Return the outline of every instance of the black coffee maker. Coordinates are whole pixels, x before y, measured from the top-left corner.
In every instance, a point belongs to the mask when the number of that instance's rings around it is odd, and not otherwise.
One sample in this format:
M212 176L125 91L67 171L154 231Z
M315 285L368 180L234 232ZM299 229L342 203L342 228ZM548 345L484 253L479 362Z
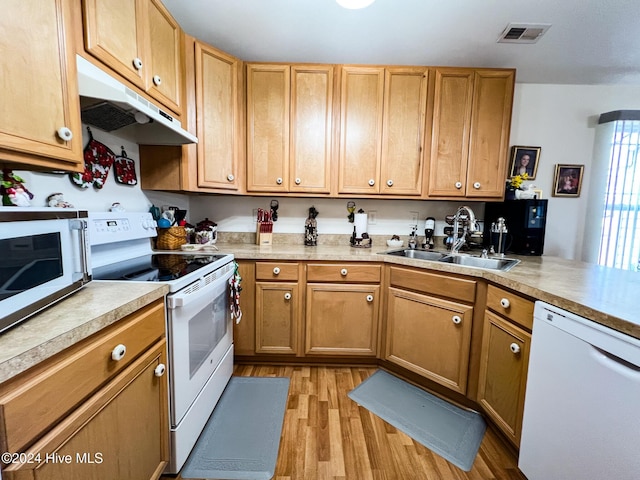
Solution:
M503 217L508 227L506 253L525 255L538 256L543 254L548 200L544 199L526 199L524 200L510 200L502 202L487 202L485 206L484 225L484 240L486 248L490 248L491 236L491 224L496 221L499 217Z

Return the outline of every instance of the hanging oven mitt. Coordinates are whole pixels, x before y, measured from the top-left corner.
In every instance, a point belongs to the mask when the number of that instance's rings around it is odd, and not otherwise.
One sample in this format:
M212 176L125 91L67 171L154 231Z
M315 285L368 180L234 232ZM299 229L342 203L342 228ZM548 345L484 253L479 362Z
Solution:
M121 146L122 152L120 156L116 157L114 165L114 170L116 181L121 184L132 185L137 185L137 180L134 160L128 158L123 146Z
M87 130L89 134L89 141L83 152L84 164L84 168L83 172L69 173L70 179L73 183L82 188L89 188L93 182L93 175L91 163L93 160L94 154L91 146L94 141L91 129L87 126Z
M87 147L90 148L92 155L90 162L93 180L93 186L98 189L102 189L106 181L109 171L115 160L116 156L107 146L91 138Z

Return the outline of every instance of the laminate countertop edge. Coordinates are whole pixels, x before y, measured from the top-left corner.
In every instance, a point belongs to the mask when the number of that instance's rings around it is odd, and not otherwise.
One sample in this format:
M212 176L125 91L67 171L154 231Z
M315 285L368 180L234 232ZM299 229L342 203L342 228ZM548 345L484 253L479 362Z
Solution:
M75 293L15 326L0 335L0 383L5 381L23 372L93 334L133 313L168 293L168 286L150 283L108 282L92 281Z

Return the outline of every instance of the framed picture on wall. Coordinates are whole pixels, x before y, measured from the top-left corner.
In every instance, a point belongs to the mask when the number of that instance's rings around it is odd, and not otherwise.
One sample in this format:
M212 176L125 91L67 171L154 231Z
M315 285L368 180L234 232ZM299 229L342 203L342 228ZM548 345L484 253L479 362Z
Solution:
M527 173L529 181L535 179L541 151L541 147L513 146L511 150L510 177Z
M581 190L584 165L559 165L556 165L555 173L553 196L578 197Z

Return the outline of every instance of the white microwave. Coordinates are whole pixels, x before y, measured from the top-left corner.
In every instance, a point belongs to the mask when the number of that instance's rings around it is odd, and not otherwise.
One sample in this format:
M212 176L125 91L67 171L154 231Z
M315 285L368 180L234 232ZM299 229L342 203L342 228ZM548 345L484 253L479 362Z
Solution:
M80 289L91 280L91 270L89 258L89 250L87 212L78 210L51 208L44 210L26 207L0 207L0 333Z

